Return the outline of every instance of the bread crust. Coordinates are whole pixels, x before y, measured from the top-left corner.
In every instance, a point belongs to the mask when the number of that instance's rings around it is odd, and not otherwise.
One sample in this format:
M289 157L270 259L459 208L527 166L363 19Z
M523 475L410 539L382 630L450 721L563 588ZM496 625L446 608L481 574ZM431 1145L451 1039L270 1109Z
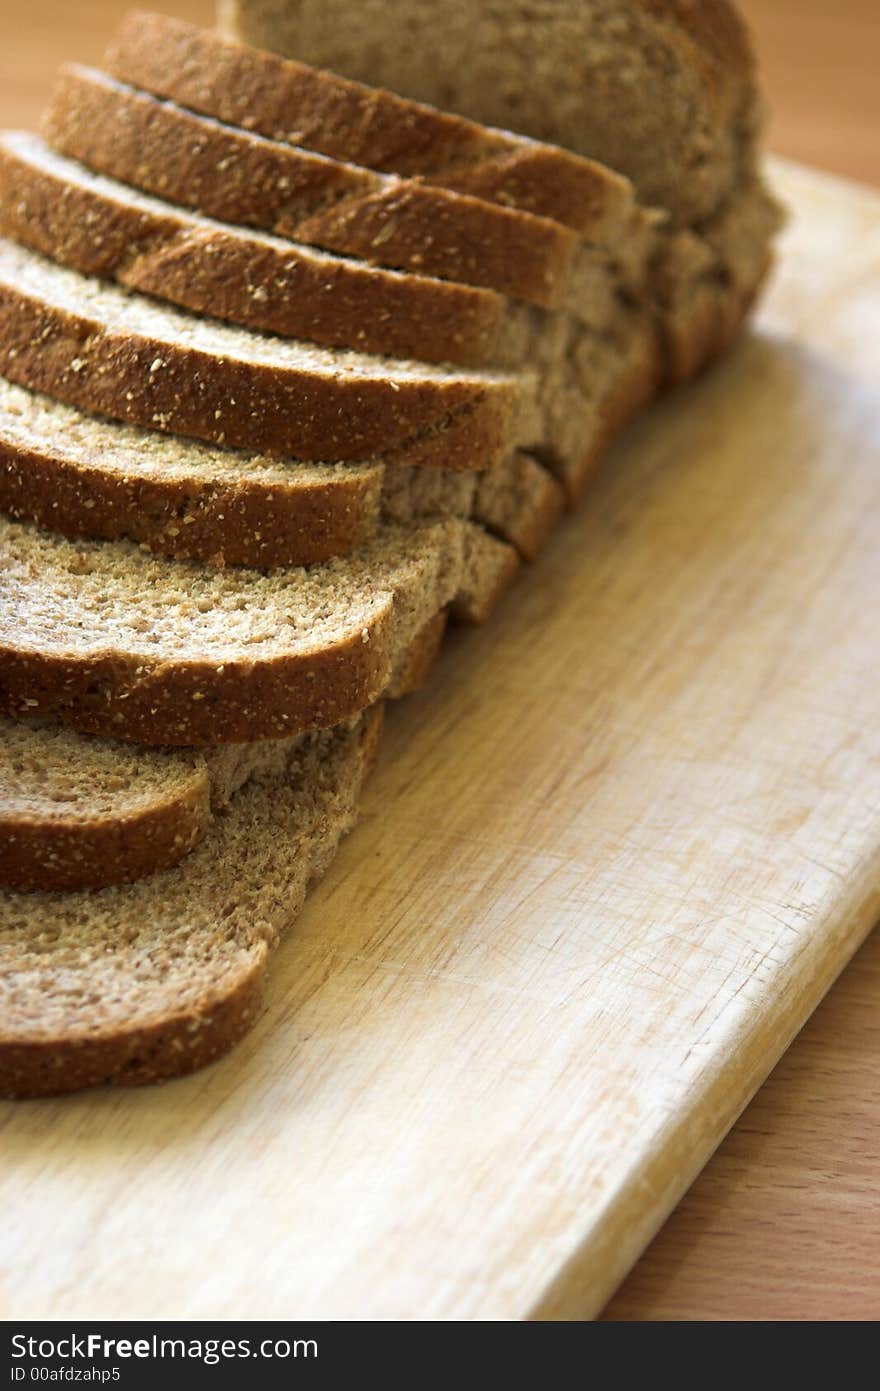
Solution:
M394 450L397 462L436 463L451 469L489 468L508 451L518 387L511 378L497 378L490 386L465 380L395 382L392 369L387 379L311 373L305 368L284 369L214 354L183 344L117 329L35 297L17 285L0 282L0 369L10 380L85 409L142 426L277 456L321 461L363 459ZM420 438L433 441L442 430L442 450Z
M143 878L178 863L203 839L213 819L211 763L196 755L191 758L188 776L176 782L165 795L111 816L64 816L63 805L56 806L51 817L0 804L0 885L20 891L66 891L93 890ZM421 628L398 663L386 690L386 698L398 699L422 689L430 679L447 625L448 610L442 609ZM495 587L486 599L492 604L500 592ZM250 767L245 782L254 773Z
M403 275L346 259L317 256L295 245L262 242L233 227L201 222L170 204L161 212L125 202L126 188L120 184L117 196L74 182L27 159L26 146L0 138L0 233L67 266L170 301L187 309L261 331L379 355L479 367L493 361L506 301L493 292L413 274Z
M628 181L594 161L502 131L481 126L467 119L241 44L164 14L134 13L127 17L106 56L107 68L118 78L209 116L373 169L412 177L557 221L597 240L608 234L632 202Z
M406 270L485 288L550 309L562 305L574 274L582 241L575 232L551 220L408 179L374 173L214 122L82 68L63 67L45 122L46 137L56 149L95 170L227 222L255 226L377 265Z

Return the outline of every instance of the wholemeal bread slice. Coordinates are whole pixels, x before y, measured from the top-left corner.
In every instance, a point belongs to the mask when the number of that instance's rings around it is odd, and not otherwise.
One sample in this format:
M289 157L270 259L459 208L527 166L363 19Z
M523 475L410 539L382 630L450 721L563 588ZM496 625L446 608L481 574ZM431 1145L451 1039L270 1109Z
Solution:
M91 415L0 378L0 511L17 519L37 522L66 536L132 540L169 558L266 568L281 565L306 565L352 552L374 535L382 519L403 523L446 517L474 518L529 559L535 555L564 507L564 493L550 472L520 451L484 475L382 464L311 464L266 458L165 435Z
M623 314L615 334L596 339L560 357L560 370L567 379L547 393L548 409L571 453L567 459L548 449L542 462L519 450L483 473L384 464L305 464L200 444L90 415L0 378L0 509L15 518L35 521L64 535L133 540L171 558L262 567L313 562L348 553L374 534L381 519L405 523L439 517L470 517L532 559L566 506L580 495L612 434L652 395L659 381L658 345L649 319Z
M195 317L61 267L0 238L0 369L8 378L68 402L141 425L265 452L319 460L357 459L395 450L403 461L469 469L487 468L510 450L521 422L527 380L499 373L471 373L393 359L383 359L258 335Z
M320 71L241 44L168 15L140 12L128 15L106 57L107 68L121 80L211 117L339 159L386 172L419 176L427 182L551 218L598 242L626 234L633 207L633 194L628 181L605 166L554 146L547 146L506 130L492 129L384 91L372 90L329 71ZM236 15L221 5L221 18L232 28L238 19L245 33L256 16L241 6ZM262 49L268 47L264 30L257 39ZM354 17L347 11L346 29Z
M420 275L385 270L255 231L248 231L199 216L97 174L53 151L34 134L10 132L0 134L0 233L80 272L109 279L196 311L261 331L369 353L468 366L495 364L503 354L511 361L509 338L517 331L506 299L492 292ZM527 323L518 332L525 338Z
M311 736L294 747L285 771L253 779L233 800L227 813L214 819L202 843L176 867L137 883L87 893L0 893L0 1093L5 1096L32 1096L66 1092L103 1082L144 1083L191 1071L223 1054L246 1032L258 1014L269 955L300 909L310 884L328 868L340 839L355 821L361 786L375 756L379 716L373 712L352 728Z
M668 209L679 226L693 224L712 214L737 182L761 121L751 46L746 27L730 0L535 0L527 6L511 7L508 0L435 0L428 6L420 0L363 0L355 7L346 0L222 0L221 23L225 31L247 42L427 102L495 126L507 126L599 160L632 179L642 201Z
M71 66L63 68L43 124L53 147L99 172L227 222L253 226L386 267L409 270L488 289L548 309L560 308L588 316L593 298L611 268L629 288L640 284L653 247L658 213L634 204L625 229L607 246L593 244L555 221L428 185L421 180L377 174L358 165L336 161L193 112L124 84L97 70Z
M0 719L0 883L25 890L91 888L138 878L181 860L204 834L211 817L215 793L209 760L217 755L165 749L151 749L80 735L64 726ZM276 741L249 746L255 750L272 749Z
M52 147L97 171L227 222L251 225L385 267L413 271L486 288L551 309L580 298L605 271L608 257L584 243L578 234L556 222L409 179L381 174L284 144L192 112L117 81L95 69L63 67L44 124Z
M17 717L56 716L82 730L149 744L200 745L289 736L349 718L381 696L417 635L450 603L464 617L481 622L512 578L518 564L515 550L465 522L385 528L357 554L308 568L262 571L214 568L154 558L128 542L71 541L26 524L0 519L0 710Z
M214 816L223 811L240 788L254 778L283 772L296 748L308 735L206 748L150 748L82 734L54 722L0 718L0 885L28 891L94 889L141 878L179 862L203 839ZM396 699L419 689L429 679L442 639L448 613L442 609L415 635L396 667L386 693ZM478 557L468 582L483 604L488 596L478 591L485 569Z

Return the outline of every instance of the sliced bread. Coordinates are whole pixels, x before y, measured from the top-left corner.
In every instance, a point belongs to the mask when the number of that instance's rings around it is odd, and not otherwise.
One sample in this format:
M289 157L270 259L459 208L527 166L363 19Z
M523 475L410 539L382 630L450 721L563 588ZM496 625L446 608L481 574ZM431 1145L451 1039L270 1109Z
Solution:
M259 335L195 317L61 267L4 239L0 239L0 371L12 380L84 408L141 425L259 451L322 461L366 458L380 451L395 452L408 463L438 463L447 468L481 469L508 453L522 424L525 379L498 373L464 371L331 349Z
M462 616L480 622L509 583L518 566L515 550L467 523L449 521L430 526L386 527L356 555L308 568L267 571L220 569L154 558L129 542L71 541L29 525L0 519L0 710L16 717L56 716L82 730L149 744L201 745L288 736L348 719L380 697L419 632L451 602Z
M295 244L267 233L246 231L189 212L90 171L50 149L34 134L11 132L0 134L0 233L74 269L169 300L191 310L281 336L387 356L480 367L497 361L514 329L506 299L492 292L416 274L404 274Z
M117 81L95 69L63 67L44 124L52 147L98 171L227 222L251 225L385 267L408 270L483 287L548 308L560 307L603 263L573 231L553 221L412 180L381 174L315 154L202 116Z
M258 1015L269 955L300 910L309 886L329 867L341 836L354 824L361 786L375 756L380 717L372 712L351 729L313 735L293 747L286 770L254 779L233 800L226 815L214 819L204 840L179 865L137 883L80 894L0 892L0 1094L9 1097L61 1093L100 1083L140 1084L191 1071L222 1055L246 1032Z
M634 203L628 181L607 167L555 146L547 146L506 130L488 128L428 106L266 52L265 31L258 31L260 49L248 47L168 15L136 11L125 19L107 57L107 67L118 79L211 117L342 160L404 176L417 175L429 182L553 219L598 242L624 232ZM221 6L221 21L246 33L259 23L252 8ZM275 30L272 46L277 47L280 35Z

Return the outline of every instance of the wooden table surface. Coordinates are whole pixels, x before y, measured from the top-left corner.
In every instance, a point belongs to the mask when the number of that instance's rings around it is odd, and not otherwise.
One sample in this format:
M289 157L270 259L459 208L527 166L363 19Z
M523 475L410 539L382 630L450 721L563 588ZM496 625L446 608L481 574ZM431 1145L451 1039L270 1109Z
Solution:
M838 982L605 1312L610 1319L868 1319L880 1313L877 1285L880 1251L876 1206L875 1157L880 1149L880 936L874 935ZM880 184L880 145L876 136L879 102L876 79L880 32L876 0L843 0L831 9L821 0L746 0L744 6L758 33L767 88L775 108L770 140L774 148L807 162ZM98 0L86 7L33 0L25 7L3 0L0 9L8 38L0 55L0 124L34 125L48 91L54 66L65 58L96 60L118 15L130 6L127 0ZM207 22L213 7L209 0L182 0L157 6Z

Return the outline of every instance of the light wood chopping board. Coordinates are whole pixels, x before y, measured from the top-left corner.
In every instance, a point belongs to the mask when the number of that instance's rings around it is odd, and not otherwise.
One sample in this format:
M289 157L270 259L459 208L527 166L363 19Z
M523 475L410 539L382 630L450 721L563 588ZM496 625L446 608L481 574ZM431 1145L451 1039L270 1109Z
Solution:
M485 630L454 635L431 690L392 711L384 759L366 797L363 819L278 957L267 1015L237 1053L205 1073L155 1090L0 1106L2 1314L6 1317L590 1318L603 1304L880 914L880 197L795 166L775 165L775 181L795 212L777 279L752 336L708 378L654 408L615 451L594 491Z

